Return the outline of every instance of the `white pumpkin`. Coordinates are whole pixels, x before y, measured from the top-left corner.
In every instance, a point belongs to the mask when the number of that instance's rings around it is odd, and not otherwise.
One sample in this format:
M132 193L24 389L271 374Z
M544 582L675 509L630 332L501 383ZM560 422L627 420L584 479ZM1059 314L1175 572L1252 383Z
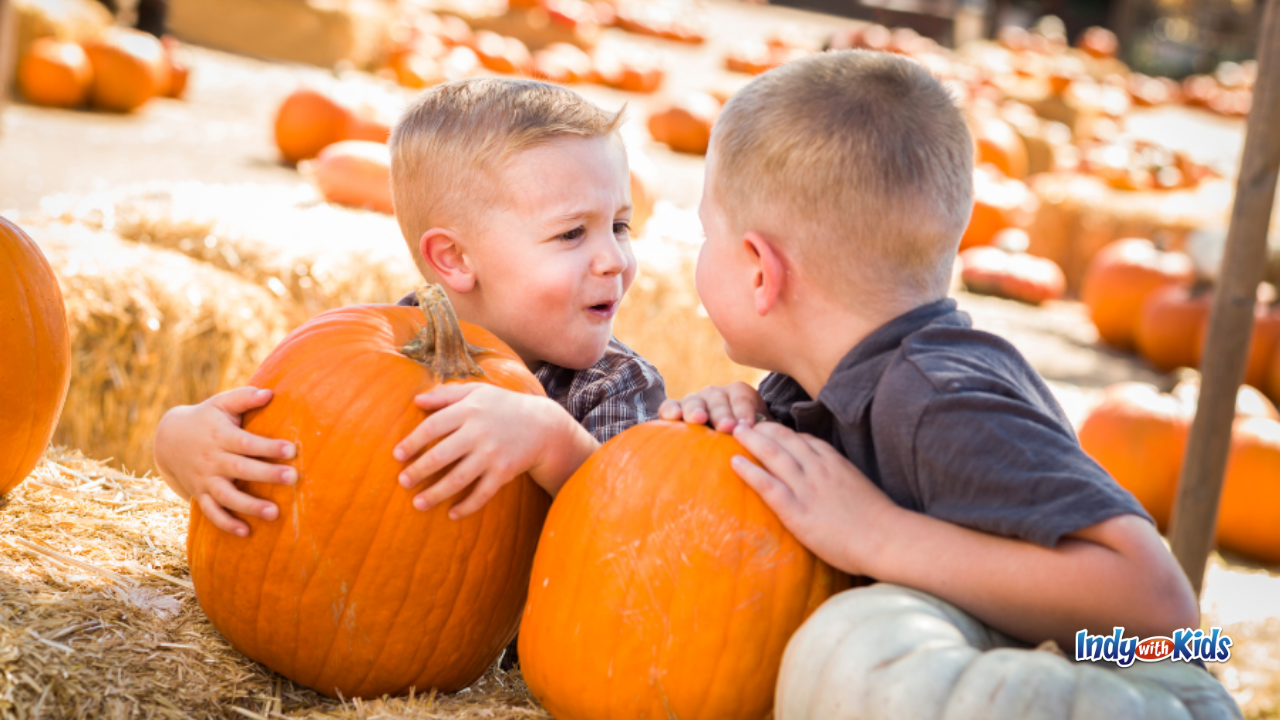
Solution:
M1035 650L987 626L955 606L928 594L883 583L842 592L829 599L797 630L786 648L778 678L775 713L778 720L1240 720L1240 710L1218 681L1199 667L1173 662L1137 663L1125 669L1102 663L1076 663L1056 653Z

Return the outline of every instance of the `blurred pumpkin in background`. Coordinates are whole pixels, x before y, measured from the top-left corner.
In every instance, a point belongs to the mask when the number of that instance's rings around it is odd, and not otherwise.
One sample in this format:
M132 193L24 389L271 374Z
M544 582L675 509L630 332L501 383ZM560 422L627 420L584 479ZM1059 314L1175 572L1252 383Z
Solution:
M17 79L20 92L31 103L44 106L71 108L85 105L93 80L93 68L83 48L78 44L49 37L35 40L20 60Z
M138 108L150 99L167 91L170 83L170 68L167 53L159 40L150 34L126 28L112 27L97 38L85 43L83 47L93 68L93 77L90 100L94 107L117 112L128 112Z

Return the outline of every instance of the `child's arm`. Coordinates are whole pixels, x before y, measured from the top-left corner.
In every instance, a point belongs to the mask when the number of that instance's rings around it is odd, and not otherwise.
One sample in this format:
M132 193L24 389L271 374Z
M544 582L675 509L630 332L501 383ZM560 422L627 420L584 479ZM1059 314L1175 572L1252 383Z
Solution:
M414 506L424 511L448 499L474 482L477 487L450 511L450 517L457 520L478 510L505 484L525 472L552 496L600 444L560 406L548 398L522 394L481 383L449 384L415 398L415 404L432 413L393 450L397 460L403 461L423 453L401 473L400 483L410 489L452 464L447 474L415 497Z
M290 442L263 438L240 428L244 412L267 405L272 396L270 390L245 387L220 393L196 405L175 407L166 412L158 426L154 448L155 462L162 476L171 488L184 499L195 498L207 518L219 529L243 537L249 534L249 525L231 515L229 511L273 521L279 512L274 504L243 492L235 487L234 480L290 484L296 481L296 470L258 459L291 459L295 449Z
M764 464L758 466L740 456L734 459L734 470L764 499L799 540L835 568L924 590L953 603L1005 633L1033 643L1052 638L1065 650L1073 647L1075 633L1082 628L1105 635L1117 624L1136 636L1168 635L1175 628L1198 627L1198 612L1190 585L1150 524L1135 515L1117 516L1065 536L1052 548L976 531L899 507L827 443L771 422L754 429L740 426L733 435Z
M739 381L723 386L709 386L680 400L667 399L660 406L658 412L661 419L673 421L683 420L692 424L707 424L721 432L731 432L740 424L750 427L754 426L758 416L767 420L772 418L766 405L756 388Z

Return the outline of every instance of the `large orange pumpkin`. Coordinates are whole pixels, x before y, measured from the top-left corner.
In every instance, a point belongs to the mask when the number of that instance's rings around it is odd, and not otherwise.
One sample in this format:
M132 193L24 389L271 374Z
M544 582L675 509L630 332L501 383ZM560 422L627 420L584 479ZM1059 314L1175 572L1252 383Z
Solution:
M34 242L16 225L0 216L0 338L4 338L5 349L0 355L0 445L0 495L5 494L28 476L39 460L50 441L66 397L70 376L70 337L60 288L51 268Z
M250 484L243 489L278 504L281 519L270 522L246 517L252 533L244 539L217 530L193 503L188 543L190 573L199 602L217 630L245 655L300 683L329 695L370 697L419 690L457 691L478 679L516 633L538 534L551 500L525 475L509 483L478 513L457 521L448 519L448 502L421 513L411 505L412 493L396 481L405 464L392 459L393 446L426 417L411 403L414 396L449 381L483 381L518 392L542 394L541 386L510 349L495 336L473 325L457 322L440 288L418 293L422 308L372 305L341 308L318 315L290 334L249 381L275 391L272 403L245 418L248 431L297 443L297 485Z
M83 105L87 100L93 77L92 67L84 50L76 43L48 37L36 40L21 59L18 70L18 85L24 97L31 103L46 106L71 108Z
M362 140L344 140L325 147L313 161L304 162L305 173L311 175L326 200L330 202L362 207L390 214L393 210L391 190L389 149L385 144Z
M1247 351L1244 383L1266 390L1275 397L1280 396L1270 391L1268 387L1273 357L1280 346L1280 306L1258 303L1255 307L1253 329ZM1207 337L1208 327L1208 317L1207 312L1198 327L1195 341L1197 354L1201 353Z
M1231 447L1221 498L1217 530L1218 545L1269 563L1280 563L1280 422L1270 418L1240 418L1234 423Z
M1152 292L1167 285L1190 285L1196 275L1190 258L1182 252L1163 252L1147 239L1127 238L1114 241L1097 252L1091 260L1082 280L1081 297L1102 340L1108 344L1121 349L1132 349L1135 343L1137 327L1142 304Z
M760 720L770 713L781 656L791 634L822 601L847 584L847 577L824 564L802 546L752 490L729 468L732 455L748 453L732 437L701 426L655 421L628 429L596 452L563 487L549 515L540 540L518 645L525 680L536 697L558 720L627 720L667 718L721 720Z
M1199 380L1197 375L1192 379L1184 380L1168 394L1161 393L1153 386L1145 383L1125 382L1108 387L1101 402L1090 412L1079 432L1080 444L1120 485L1130 491L1149 512L1163 531L1170 520L1189 432L1198 405ZM1246 385L1238 389L1236 401L1236 421L1248 418L1280 420L1280 412L1256 389Z
M317 90L302 87L290 94L283 102L278 110L275 122L275 139L284 159L291 163L316 156L323 148L345 138L349 112L330 96Z
M1167 372L1179 367L1199 367L1201 352L1199 334L1208 317L1212 296L1205 288L1193 288L1178 284L1162 287L1154 291L1143 301L1135 331L1135 344L1139 353L1158 369Z
M1154 386L1144 383L1126 382L1109 387L1100 403L1092 410L1079 431L1080 446L1123 487L1132 493L1164 530L1169 521L1192 417L1186 406L1176 396L1160 393Z
M152 35L127 28L113 27L94 40L85 43L83 47L93 67L93 80L90 98L92 104L97 108L119 112L129 112L141 106L151 98L167 91L170 82L168 57L161 42Z
M648 128L653 138L679 152L705 154L709 145L711 129L720 110L720 103L713 97L703 92L691 92L676 99L670 106L651 115L648 121Z
M1021 181L1005 177L1001 172L989 165L983 165L974 169L974 205L969 222L958 249L965 250L971 247L991 244L999 232L1010 228L1024 228L1029 226L1034 219L1039 203L1037 196Z

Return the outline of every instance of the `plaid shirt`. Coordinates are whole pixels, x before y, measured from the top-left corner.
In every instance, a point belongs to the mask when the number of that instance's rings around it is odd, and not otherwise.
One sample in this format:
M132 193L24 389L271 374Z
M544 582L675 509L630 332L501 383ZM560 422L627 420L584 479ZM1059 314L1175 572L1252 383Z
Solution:
M632 426L657 418L657 408L666 397L664 381L654 366L615 338L611 338L601 359L588 369L576 370L545 363L534 373L549 397L558 403L598 441L602 443ZM412 292L397 303L403 306L417 306L416 296Z

